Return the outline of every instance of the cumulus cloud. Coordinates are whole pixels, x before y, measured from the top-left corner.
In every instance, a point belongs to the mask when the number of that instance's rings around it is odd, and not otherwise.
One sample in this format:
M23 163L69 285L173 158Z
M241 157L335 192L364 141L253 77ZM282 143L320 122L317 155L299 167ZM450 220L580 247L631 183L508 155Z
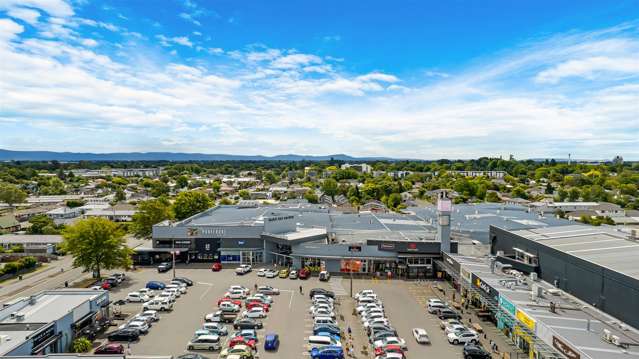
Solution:
M19 19L32 25L35 25L38 21L39 16L40 18L40 13L37 11L32 9L17 7L13 7L15 8L10 8L7 12L8 15L16 19Z
M24 31L24 27L9 19L0 19L0 41L4 41L11 40Z
M68 2L64 0L2 0L0 3L0 10L10 11L19 8L33 8L42 10L52 16L61 17L69 17L74 15L74 11Z
M639 56L635 53L635 57L627 57L613 58L600 56L583 59L571 60L557 65L550 69L542 71L536 76L535 80L540 83L548 83L555 84L563 79L571 77L580 77L592 80L597 76L616 75L639 75Z

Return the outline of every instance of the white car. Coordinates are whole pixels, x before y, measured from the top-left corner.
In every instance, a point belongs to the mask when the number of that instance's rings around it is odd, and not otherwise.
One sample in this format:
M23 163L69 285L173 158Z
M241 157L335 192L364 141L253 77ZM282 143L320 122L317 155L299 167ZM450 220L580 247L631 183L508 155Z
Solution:
M174 304L169 301L164 300L160 299L153 299L143 304L143 310L145 311L149 310L166 311L171 310Z
M169 289L174 288L178 290L181 294L185 294L187 292L187 288L185 284L180 282L171 282L171 284L168 284L165 289Z
M262 293L256 293L251 297L255 298L259 298L266 302L271 303L273 302L273 300L272 296ZM278 292L279 294L279 291Z
M156 291L146 288L142 288L137 291L138 292L141 294L144 294L148 296L150 298L154 297L156 293L154 292Z
M375 359L405 359L404 354L391 352L392 353L386 353L379 356L376 356Z
M440 328L442 329L446 329L448 326L456 324L463 325L463 323L457 319L445 319L440 322Z
M358 292L354 295L354 298L357 300L361 296L375 295L376 297L376 293L372 290L370 289L366 289Z
M329 311L333 311L334 307L332 305L326 304L317 304L319 305L314 305L309 308L309 313L313 313L320 309L328 310Z
M335 318L335 316L334 312L326 309L319 309L311 313L313 318L318 317L328 317Z
M167 288L165 288L165 292L173 293L173 295L177 298L181 297L182 293L180 289L179 288L171 287L167 286Z
M382 307L375 303L366 303L368 304L361 305L355 308L357 313L361 313L366 311L376 309L383 310L383 307Z
M455 332L448 334L447 338L449 343L454 344L476 343L480 340L477 333L469 331L463 331L461 332Z
M151 318L152 321L159 321L160 318L158 312L155 310L147 310L138 315L141 317Z
M412 333L417 343L422 344L429 344L430 340L428 335L425 329L421 328L412 328Z
M135 320L120 326L119 329L123 329L127 328L132 329L136 329L140 331L142 333L148 333L149 327L148 323L145 322L147 321L139 320Z
M244 291L238 290L231 290L227 292L226 292L224 296L233 299L244 299L246 298L246 294Z
M400 346L403 350L407 350L407 346L405 340L401 338L395 337L387 337L383 339L376 341L373 343L375 348L384 347L387 345L396 345Z
M439 302L432 302L434 303L430 303L427 305L427 309L428 313L432 314L436 314L440 309L444 309L448 307L443 303Z
M385 317L384 313L380 312L373 312L361 318L362 323L364 323L370 321L374 319L380 318L384 318Z
M189 341L187 345L187 350L201 350L216 351L221 349L220 338L216 335L202 335Z
M231 285L228 289L228 291L238 290L239 291L243 291L247 296L250 292L250 289L247 288L243 286L239 285Z
M258 277L265 277L267 270L264 268L260 268L256 273Z
M235 273L238 275L243 275L248 273L252 270L251 266L246 264L243 264L241 265L235 269Z
M271 269L267 269L269 270L266 270L265 275L266 278L276 278L278 276L279 272Z
M271 286L258 286L257 292L259 293L254 294L257 296L258 294L269 295L279 295L280 293L279 289L275 288Z
M467 329L464 325L460 324L450 324L445 327L445 334L447 335L451 333L458 332L467 331Z
M129 302L145 302L149 301L150 298L147 295L139 293L140 292L132 292L127 294L126 301Z
M240 311L240 306L231 302L227 301L225 301L220 303L219 308L221 310L224 312L231 312L236 313Z
M429 298L427 302L427 306L429 304L436 303L440 303L445 304L441 299L437 298Z
M176 297L175 293L167 291L163 291L155 296L154 299L159 299L168 301L173 303L174 302L176 301Z
M334 299L326 296L322 294L317 294L313 296L312 300L313 302L324 301L331 303L335 302L334 301Z
M375 318L369 321L364 322L363 325L366 328L370 327L371 325L376 324L390 325L390 323L388 319L383 317L378 317L380 318Z
M242 317L255 319L258 318L265 318L267 315L265 311L262 307L253 307L252 309L246 310L242 313Z
M219 310L213 313L209 313L205 315L205 322L212 322L216 323L221 321L221 319L220 317L222 313L223 312Z

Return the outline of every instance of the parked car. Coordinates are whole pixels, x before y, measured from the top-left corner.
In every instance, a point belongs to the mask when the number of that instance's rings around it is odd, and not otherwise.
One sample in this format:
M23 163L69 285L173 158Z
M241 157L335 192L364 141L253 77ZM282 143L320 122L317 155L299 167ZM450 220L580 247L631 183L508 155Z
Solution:
M149 298L154 297L155 293L155 291L151 289L147 288L140 288L140 289L136 291L139 292L141 294L147 295Z
M456 319L445 319L440 322L440 328L444 330L448 327L448 326L457 324L459 325L463 325L463 324L460 320Z
M340 333L340 328L335 325L325 324L323 325L318 325L314 326L313 331L313 335L317 335L320 333L328 333L332 335L339 335Z
M235 290L230 290L230 291L225 293L225 297L228 297L232 299L242 299L246 298L246 294L245 292L240 290L234 289Z
M159 264L157 268L158 273L166 272L173 268L173 264L170 262L163 262Z
M257 319L265 318L267 315L265 310L261 307L254 307L247 310L242 313L242 317L246 318Z
M278 295L280 294L280 290L271 286L258 286L257 292L260 293L268 295Z
M254 359L253 351L251 348L245 345L237 345L231 348L226 348L219 354L219 359L226 359L233 355L238 354L243 359Z
M260 268L256 273L258 277L265 277L266 271L268 271L264 268Z
M101 346L95 349L94 354L99 354L97 355L106 354L124 354L124 346L121 344L113 343L109 343Z
M314 359L343 359L344 355L342 347L332 346L325 346L323 347L313 347L310 352L311 358Z
M146 288L153 290L162 290L167 286L163 283L158 281L150 281L146 283Z
M112 287L117 287L120 283L120 282L117 278L113 277L109 277L104 279L104 282L108 282L111 286Z
M177 277L173 278L173 281L176 281L184 283L186 286L190 286L189 287L194 285L194 282L191 280L185 277Z
M138 330L141 334L145 334L148 333L149 329L149 324L145 321L147 320L134 320L120 326L119 329L134 329Z
M265 274L265 277L268 278L274 278L278 276L279 272L275 270L271 269L268 269Z
M127 294L126 301L129 302L145 302L149 300L150 299L147 295L139 293L140 292L132 292Z
M224 336L228 335L228 330L226 326L224 324L220 323L204 323L202 327L202 329L204 329L213 332L217 332L218 334L216 335Z
M289 274L289 269L285 268L279 271L279 278L287 278Z
M215 272L221 271L222 269L222 264L218 262L214 263L213 264L211 267L211 270Z
M219 310L213 313L209 313L205 315L205 322L209 322L218 323L222 321L221 316L222 312Z
M149 318L154 322L159 321L160 318L158 312L154 310L146 310L139 314L140 317L144 317Z
M288 277L290 278L288 279L296 279L298 278L298 274L297 270L291 270Z
M429 344L430 340L428 335L425 329L421 328L413 328L412 331L414 337L417 343L422 344Z
M298 274L298 278L301 279L307 279L309 278L311 274L310 270L306 268L302 268L299 272Z
M256 343L255 339L251 338L246 338L242 336L238 336L230 339L227 346L231 348L237 345L245 345L249 347L254 350L256 350Z
M314 288L310 290L309 294L309 298L311 298L311 299L315 296L319 294L323 295L330 298L334 299L335 295L332 291L327 290L323 288Z
M450 309L440 309L438 313L438 318L442 320L447 319L460 319L461 317L458 313Z
M456 344L475 343L479 341L478 335L476 332L466 331L456 332L449 333L447 337L448 341L452 344Z
M176 357L176 359L210 359L198 353L186 353L188 354L183 354Z
M402 348L400 346L396 345L389 345L382 347L378 347L374 349L375 356L379 356L384 354L393 353L401 354L403 359L404 357L404 352Z
M256 340L254 341L259 342L256 330L254 329L243 329L238 331L237 331L231 336L235 337L240 336L251 339Z
M102 281L100 284L100 288L104 290L110 290L112 286L108 281Z
M138 330L131 328L126 328L124 329L120 329L110 333L107 337L109 341L123 341L128 342L138 340L140 333Z
M153 299L143 304L143 310L145 311L149 310L164 311L172 310L173 305L170 301L158 299Z
M481 346L473 344L467 344L464 346L463 353L463 358L466 359L491 359L491 354L483 348Z
M405 340L401 338L397 337L390 336L376 341L374 341L373 346L376 348L381 347L385 347L389 345L395 345L399 346L402 350L407 350L407 346Z
M236 329L261 329L263 326L263 322L248 318L239 318L234 321L233 326Z
M279 347L279 335L274 333L268 333L265 335L264 350L271 351L277 351Z
M330 273L327 271L321 271L319 274L319 280L322 281L328 281L330 278Z
M227 313L223 312L218 316L220 317L220 321L224 323L232 323L238 319L237 313Z
M188 342L187 347L188 350L202 350L215 351L221 349L220 341L220 337L216 335L205 335L194 338Z
M232 299L229 297L223 297L219 299L217 303L218 307L221 303L225 302L229 302L233 304L237 305L241 307L242 305L242 301L238 299Z
M440 310L445 309L448 307L443 303L441 301L439 302L434 302L428 303L427 308L428 313L433 314L437 314Z
M238 275L243 275L248 273L251 272L252 269L250 265L246 264L243 264L241 265L235 269L235 273Z
M240 306L230 302L226 301L220 303L219 308L222 312L238 313L240 310Z

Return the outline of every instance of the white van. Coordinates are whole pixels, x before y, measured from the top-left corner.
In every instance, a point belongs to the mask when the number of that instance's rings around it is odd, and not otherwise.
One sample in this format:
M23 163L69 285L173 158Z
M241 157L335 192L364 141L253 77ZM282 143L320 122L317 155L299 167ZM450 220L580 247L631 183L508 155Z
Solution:
M327 324L337 326L337 324L332 318L328 317L318 317L314 318L314 325Z
M311 347L334 346L341 346L341 342L338 340L334 338L328 337L330 336L310 336L308 340L309 345L311 345Z
M216 335L203 335L196 338L194 338L188 343L187 348L189 350L204 350L215 351L221 349L220 341L220 337Z

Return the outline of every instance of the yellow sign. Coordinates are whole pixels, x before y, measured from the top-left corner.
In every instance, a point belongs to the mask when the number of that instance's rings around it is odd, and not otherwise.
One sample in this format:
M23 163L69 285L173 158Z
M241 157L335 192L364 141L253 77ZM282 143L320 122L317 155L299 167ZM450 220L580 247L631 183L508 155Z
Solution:
M532 331L534 331L536 322L535 320L519 309L517 309L516 313L516 317L518 320Z

